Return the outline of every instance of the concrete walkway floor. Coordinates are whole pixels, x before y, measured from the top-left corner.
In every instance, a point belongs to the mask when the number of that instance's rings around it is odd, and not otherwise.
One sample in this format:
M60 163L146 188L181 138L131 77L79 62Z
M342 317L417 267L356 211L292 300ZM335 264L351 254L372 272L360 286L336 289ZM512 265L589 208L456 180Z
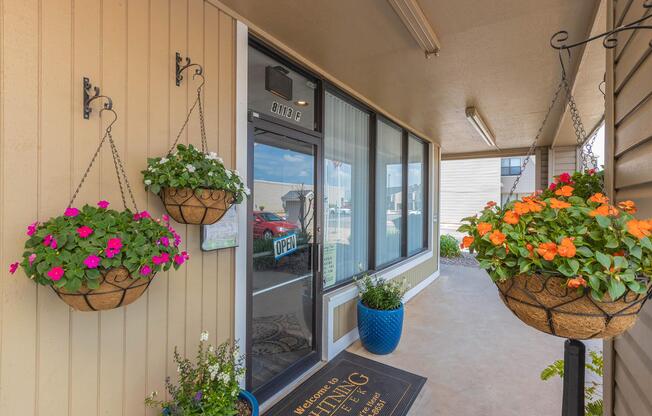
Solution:
M563 357L563 339L541 333L521 323L500 301L495 287L486 273L478 268L442 265L440 277L407 304L403 337L397 350L388 356L376 356L365 351L359 342L350 347L348 351L427 377L427 381L408 416L556 416L561 414L562 383L559 378L543 382L538 376L546 366ZM589 342L586 349L601 350L601 342Z

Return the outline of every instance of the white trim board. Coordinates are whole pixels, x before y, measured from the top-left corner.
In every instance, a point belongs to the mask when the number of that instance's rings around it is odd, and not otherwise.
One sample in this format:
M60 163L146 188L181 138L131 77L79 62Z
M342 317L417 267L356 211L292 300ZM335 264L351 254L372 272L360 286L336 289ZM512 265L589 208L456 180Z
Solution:
M242 176L245 183L247 183L248 161L247 149L248 145L247 97L248 57L248 27L243 23L237 20L236 27L236 126L236 168ZM248 247L247 230L247 210L245 204L244 209L238 209L238 232L239 244L235 250L235 279L234 302L234 337L242 353L246 352L247 304L247 251ZM244 378L240 383L244 388Z

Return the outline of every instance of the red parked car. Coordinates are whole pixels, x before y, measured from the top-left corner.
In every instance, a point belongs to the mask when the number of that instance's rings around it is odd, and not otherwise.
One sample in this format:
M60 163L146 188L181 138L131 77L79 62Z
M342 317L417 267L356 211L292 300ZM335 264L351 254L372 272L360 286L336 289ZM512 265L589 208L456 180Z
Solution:
M277 237L297 230L298 227L294 224L285 220L285 219L271 212L254 211L253 215L254 219L253 228L253 235L254 239L269 239Z

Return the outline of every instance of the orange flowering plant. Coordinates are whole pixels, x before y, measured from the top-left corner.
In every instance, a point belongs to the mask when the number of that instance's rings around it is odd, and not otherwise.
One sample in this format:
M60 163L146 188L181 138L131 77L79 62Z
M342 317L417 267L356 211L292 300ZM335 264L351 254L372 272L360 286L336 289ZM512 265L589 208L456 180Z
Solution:
M652 220L640 220L635 218L636 206L632 201L624 201L614 206L604 194L596 192L586 198L578 196L571 181L558 184L547 196L540 193L511 202L502 208L490 202L479 215L463 219L464 223L458 230L467 234L462 243L462 248L472 248L476 253L481 267L487 270L494 281L504 281L521 274L561 275L567 277L567 287L590 291L595 300L603 300L606 294L614 301L629 290L638 293L646 293L652 273ZM583 180L582 175L594 175L590 172L572 176Z

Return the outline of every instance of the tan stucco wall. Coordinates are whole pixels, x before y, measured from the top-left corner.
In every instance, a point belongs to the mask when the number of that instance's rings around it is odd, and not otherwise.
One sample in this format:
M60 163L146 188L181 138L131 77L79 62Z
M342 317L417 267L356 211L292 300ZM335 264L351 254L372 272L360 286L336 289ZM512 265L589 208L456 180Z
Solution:
M26 224L62 213L99 140L101 128L97 103L89 121L82 118L82 76L86 76L112 98L119 118L113 130L140 207L160 216L163 207L157 197L144 191L139 171L146 166L146 157L162 155L171 144L194 97L195 85L187 74L181 88L174 85L174 58L176 50L204 65L207 80L205 94L206 124L210 149L217 151L232 168L235 162L234 134L235 70L235 20L203 0L145 1L92 0L74 1L1 0L0 5L0 284L0 416L44 416L145 415L143 399L152 389L163 393L165 376L177 374L171 358L174 346L192 353L202 329L210 330L212 342L233 337L234 250L200 253L199 226L177 226L193 259L177 272L159 273L145 296L130 306L101 313L72 311L46 287L38 287L19 272L12 277L6 267L21 256ZM119 193L108 151L104 152L77 200L94 204L101 197L120 207ZM192 120L189 134L181 139L199 143L198 119Z

